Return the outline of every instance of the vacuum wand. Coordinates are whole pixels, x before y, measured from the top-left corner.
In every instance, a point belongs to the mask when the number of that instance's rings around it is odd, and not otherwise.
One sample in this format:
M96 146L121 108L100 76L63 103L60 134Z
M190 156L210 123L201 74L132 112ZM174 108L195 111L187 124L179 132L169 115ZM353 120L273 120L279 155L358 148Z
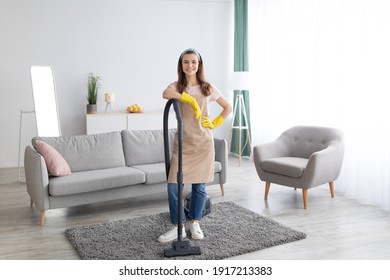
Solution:
M170 106L173 105L177 120L178 151L178 170L177 174L178 196L178 240L172 243L172 248L166 249L164 251L164 256L169 257L191 255L200 255L201 253L199 246L191 246L188 240L183 241L182 238L182 188L183 182L182 159L183 127L181 113L178 100L176 99L169 99L165 107L164 112L163 126L164 140L164 151L165 159L166 173L167 179L169 175L170 165L169 138L168 131L168 122Z

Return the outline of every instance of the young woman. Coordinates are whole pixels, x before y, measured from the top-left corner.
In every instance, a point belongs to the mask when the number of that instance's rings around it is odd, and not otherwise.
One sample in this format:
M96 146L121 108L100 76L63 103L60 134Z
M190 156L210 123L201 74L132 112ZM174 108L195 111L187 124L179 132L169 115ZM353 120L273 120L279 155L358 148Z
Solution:
M163 98L168 99L174 98L179 100L180 108L182 116L183 128L182 164L183 172L183 184L192 184L191 202L189 211L190 223L190 230L192 239L203 239L204 236L199 224L206 199L205 184L214 180L214 155L215 155L213 138L211 130L214 129L224 123L224 119L231 113L232 109L229 103L221 94L217 88L206 81L204 74L203 61L201 55L194 49L187 49L180 56L178 63L178 80L170 84L163 92ZM168 180L168 198L171 222L174 225L171 230L159 236L158 241L163 243L172 241L177 239L178 213L178 190L177 181L178 159L178 144L176 137ZM220 114L214 120L210 120L209 111L209 103L216 102L221 106L222 110ZM182 238L186 237L184 208L182 208L183 225Z

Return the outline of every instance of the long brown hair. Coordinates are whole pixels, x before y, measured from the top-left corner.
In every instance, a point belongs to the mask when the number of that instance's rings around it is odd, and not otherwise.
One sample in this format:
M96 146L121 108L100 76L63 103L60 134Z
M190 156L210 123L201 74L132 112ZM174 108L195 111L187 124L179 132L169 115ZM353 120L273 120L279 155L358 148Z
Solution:
M178 75L177 92L181 93L186 90L187 84L187 82L185 74L183 70L182 63L182 59L185 54L195 54L198 58L198 70L196 74L197 82L199 83L201 91L204 96L208 96L211 95L212 87L206 80L205 77L204 73L203 60L200 54L194 49L185 49L180 56L177 69Z

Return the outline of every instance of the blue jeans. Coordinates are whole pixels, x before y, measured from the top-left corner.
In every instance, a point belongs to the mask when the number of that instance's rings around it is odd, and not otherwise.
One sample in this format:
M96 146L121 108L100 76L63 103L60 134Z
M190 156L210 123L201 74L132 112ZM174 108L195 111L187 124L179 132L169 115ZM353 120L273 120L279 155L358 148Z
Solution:
M193 220L201 220L202 216L202 213L206 199L207 195L205 190L206 186L203 182L199 184L192 184L191 200L189 212L189 217ZM178 224L178 187L177 183L168 183L168 197L170 214L171 222L176 225ZM182 218L183 224L186 219L184 211L183 202L181 207L182 214ZM182 189L185 188L183 184Z

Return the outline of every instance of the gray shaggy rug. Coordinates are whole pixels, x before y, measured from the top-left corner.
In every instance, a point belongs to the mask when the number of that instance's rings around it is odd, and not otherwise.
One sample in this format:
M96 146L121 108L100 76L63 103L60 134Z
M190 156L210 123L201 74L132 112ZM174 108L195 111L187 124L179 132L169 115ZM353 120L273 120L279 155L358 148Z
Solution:
M212 205L211 213L204 217L200 223L205 236L203 240L198 241L190 240L191 245L199 246L201 250L201 255L168 258L172 259L183 259L216 260L243 254L306 238L306 233L297 231L242 207L232 202L222 202ZM109 260L155 260L164 259L164 249L171 248L172 243L162 244L157 241L158 236L171 228L169 212L149 216L100 224L81 226L66 230L65 234L75 248L81 259L92 260L100 259ZM187 236L190 236L189 228L187 224Z

